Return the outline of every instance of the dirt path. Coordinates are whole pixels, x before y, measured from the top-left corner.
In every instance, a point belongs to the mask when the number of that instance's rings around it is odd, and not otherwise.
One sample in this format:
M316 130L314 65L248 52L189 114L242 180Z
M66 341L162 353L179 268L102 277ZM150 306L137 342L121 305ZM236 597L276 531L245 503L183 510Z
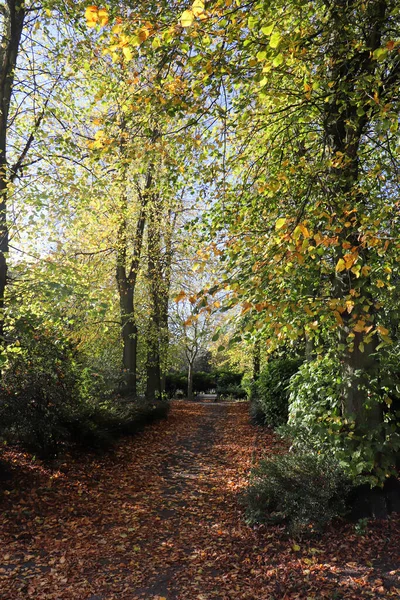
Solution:
M396 598L398 578L394 556L398 553L400 534L398 521L393 523L390 536L386 524L376 524L365 537L355 536L353 526L335 527L319 540L292 542L279 528L253 529L245 524L238 496L246 484L251 463L262 447L272 453L280 447L268 432L261 433L249 424L246 404L194 404L175 402L168 419L150 427L133 439L123 441L114 455L67 461L52 473L42 465L26 461L24 475L17 486L11 482L2 503L0 559L0 600L132 600L165 598L169 600L262 600Z

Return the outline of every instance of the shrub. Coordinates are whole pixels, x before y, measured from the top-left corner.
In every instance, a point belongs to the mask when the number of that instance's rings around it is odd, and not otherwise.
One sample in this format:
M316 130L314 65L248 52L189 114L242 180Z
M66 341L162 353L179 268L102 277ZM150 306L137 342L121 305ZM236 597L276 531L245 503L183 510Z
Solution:
M95 449L108 448L120 435L131 435L148 422L165 415L169 406L165 401L153 405L141 402L123 404L111 399L106 400L93 397L95 387L86 384L88 377L87 371L82 372L77 361L77 352L58 330L49 331L32 323L18 323L18 339L3 352L3 376L0 389L0 414L1 434L4 440L21 445L44 458L55 456L66 445L72 443ZM105 390L101 384L96 390Z
M193 392L198 393L206 393L207 391L216 387L216 382L214 374L210 373L202 372L195 372L193 375ZM187 389L187 383L186 386Z
M258 415L262 412L264 416L264 423L275 428L287 422L288 417L289 397L289 383L291 378L298 370L302 361L297 358L278 358L270 361L262 371L259 378L255 383L255 388L253 394L253 404L257 408L252 410Z
M77 410L79 399L78 378L75 370L72 349L66 340L62 340L56 332L32 330L29 324L24 323L25 327L20 327L20 336L16 343L7 347L3 356L4 365L0 393L0 417L4 437L9 440L21 442L26 447L44 456L56 453L58 445L68 439L69 435L65 423L66 416Z
M243 399L247 397L247 393L245 389L244 389L239 385L228 385L224 387L217 386L216 391L218 397L225 398L239 399Z
M241 387L242 380L243 376L243 373L236 372L232 371L220 370L222 371L216 371L214 375L216 382L217 387L223 388L234 387Z
M252 473L249 487L245 499L248 520L252 523L285 523L290 531L299 532L310 527L315 530L320 530L333 518L344 513L346 509L346 498L351 487L350 482L340 465L334 458L310 452L294 452L283 455L277 455L262 461Z
M170 373L166 375L165 390L168 398L172 398L176 396L177 390L187 391L188 383L187 374L183 373Z
M368 482L373 486L383 484L388 475L395 475L395 465L400 447L400 436L396 420L396 412L386 407L383 423L374 428L357 426L353 420L342 415L342 390L344 383L341 373L340 362L332 353L321 359L304 363L297 374L290 381L289 415L287 432L292 437L294 446L298 448L306 448L334 455L342 467L355 482L360 483ZM378 378L368 380L370 402L382 402L389 392L382 387L382 381L387 381L382 375ZM360 385L366 384L360 380Z

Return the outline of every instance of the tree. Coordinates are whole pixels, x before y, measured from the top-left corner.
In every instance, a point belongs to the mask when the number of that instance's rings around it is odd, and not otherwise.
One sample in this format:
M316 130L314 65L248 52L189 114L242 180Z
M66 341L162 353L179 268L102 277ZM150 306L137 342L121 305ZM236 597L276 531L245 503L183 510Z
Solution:
M178 346L183 354L188 372L188 377L187 396L189 400L193 399L193 384L194 366L197 358L208 350L215 330L215 319L213 319L208 311L197 313L193 301L187 300L183 301L177 296L178 301L176 308L171 317L174 337Z
M210 237L223 252L223 261L229 273L226 284L231 294L230 303L242 304L244 314L253 313L253 329L279 342L305 336L313 341L315 355L321 355L333 345L342 376L341 411L344 421L354 422L362 439L371 428L382 441L382 423L387 392L379 382L391 341L390 318L397 282L399 249L398 240L399 216L397 202L399 164L395 155L398 142L400 56L398 52L399 9L395 1L294 1L289 4L279 1L251 3L240 8L213 6L204 25L193 16L191 28L206 27L216 38L213 64L213 80L225 84L228 114L220 123L230 142L223 147L224 169L220 169L219 201L210 214Z

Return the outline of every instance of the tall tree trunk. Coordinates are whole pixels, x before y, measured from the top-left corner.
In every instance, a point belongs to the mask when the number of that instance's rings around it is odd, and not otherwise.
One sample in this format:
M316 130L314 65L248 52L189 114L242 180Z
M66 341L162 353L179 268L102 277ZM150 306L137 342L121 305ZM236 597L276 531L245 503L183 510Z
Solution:
M160 337L162 318L162 289L163 283L162 278L161 255L161 217L162 213L161 200L158 193L152 195L151 201L148 207L148 278L151 302L147 344L147 362L146 369L147 373L146 392L146 397L149 402L153 402L161 399L162 386L161 381Z
M0 344L4 344L5 300L5 293L7 282L7 256L9 249L9 235L7 217L7 195L8 175L7 152L7 139L8 119L18 53L26 12L25 2L21 0L8 0L4 5L2 13L2 26L0 50Z
M340 163L331 168L327 181L332 197L331 205L335 207L338 223L350 222L338 232L337 261L343 260L352 253L365 261L368 250L360 241L358 232L361 227L355 211L349 222L348 207L364 206L366 211L368 201L359 190L359 148L365 131L375 109L370 102L374 90L366 90L355 102L352 94L356 80L365 81L377 66L372 54L381 44L382 30L387 4L385 0L367 3L364 27L368 34L367 51L361 51L349 57L346 24L353 4L335 0L330 7L334 33L332 40L332 69L330 85L335 101L326 105L324 123L326 141L333 163ZM369 289L370 283L368 275L352 272L351 268L346 266L337 270L332 286L333 296L344 305L349 302L351 306L342 313L339 328L339 347L342 352L342 363L344 380L342 405L344 415L355 419L357 426L375 426L381 421L382 412L379 406L367 410L368 392L364 385L378 368L376 356L376 341L368 335L370 329L375 329L376 313ZM365 330L355 331L356 317L366 320ZM365 301L354 306L351 302L354 289ZM369 303L371 308L365 313L364 305Z
M189 361L188 366L188 390L187 392L188 400L192 400L193 398L193 362Z
M120 224L117 236L117 256L116 277L119 293L121 324L121 333L123 345L123 377L126 393L137 397L137 365L138 343L138 330L135 315L135 295L143 244L144 233L146 221L146 209L152 184L153 165L149 165L144 190L137 189L140 209L137 221L132 253L130 260L129 272L127 274L127 264L128 242L127 236L128 202L126 187L124 182L124 190L121 197L120 216ZM125 179L127 174L125 171Z
M253 349L253 381L257 381L260 375L261 365L261 346L260 341L261 340L257 339L254 344Z

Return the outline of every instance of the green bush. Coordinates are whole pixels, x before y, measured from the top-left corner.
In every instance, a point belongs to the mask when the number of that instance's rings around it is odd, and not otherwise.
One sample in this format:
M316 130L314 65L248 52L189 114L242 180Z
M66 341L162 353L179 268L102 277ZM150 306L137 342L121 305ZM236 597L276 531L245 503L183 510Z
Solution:
M187 373L170 373L166 375L165 390L168 398L173 398L176 396L177 390L182 390L186 396L188 384L188 378Z
M291 378L298 370L302 362L299 358L277 358L270 361L262 371L259 378L255 383L252 398L253 412L259 419L262 412L264 423L272 427L277 427L286 423L288 418L289 394L289 383Z
M214 376L216 382L216 386L221 388L236 387L241 387L243 377L243 373L233 371L221 370L219 371L215 371Z
M246 494L245 499L247 518L250 523L285 523L291 532L300 532L306 529L320 530L335 517L343 514L346 510L346 498L351 487L350 482L343 470L334 458L310 452L294 452L283 455L277 455L262 461L252 473L249 487Z
M216 381L215 377L213 373L201 372L195 372L193 375L193 392L198 393L206 393L207 391L216 387Z
M239 385L228 385L224 387L217 386L216 391L218 397L222 398L243 399L247 397L247 393L245 389L244 389Z
M374 486L382 484L388 475L395 475L395 466L400 448L400 436L396 411L390 409L384 400L388 397L388 390L384 388L382 382L386 382L382 369L380 375L367 381L370 402L381 402L385 407L383 422L375 428L356 426L355 421L342 415L342 391L345 383L342 378L340 362L332 353L321 359L304 363L290 382L289 415L287 432L293 440L294 446L298 448L308 448L328 454L333 454L342 467L355 482L360 483L368 482ZM359 385L366 385L361 380Z
M105 449L112 446L115 441L122 436L134 435L146 425L156 420L167 416L169 409L169 402L163 401L152 404L142 401L123 403L115 400L92 406L82 406L80 411L74 415L70 414L64 424L69 432L71 441L78 445L93 449Z
M58 332L35 328L33 324L25 322L18 322L19 337L3 351L3 369L0 393L0 419L3 437L8 440L20 442L26 447L44 456L55 454L59 445L67 440L69 435L65 422L66 417L78 410L79 400L78 376L75 368L73 351L68 341L62 339Z
M60 331L46 329L33 322L18 322L18 328L11 332L16 337L3 353L3 370L0 391L0 436L6 441L19 444L42 457L46 458L57 455L65 445L74 444L96 449L109 447L118 437L135 433L145 423L165 415L169 405L163 402L153 406L145 403L119 403L115 400L93 397L94 387L86 384L88 377L86 370L83 374L77 359L77 353L69 341L62 337ZM103 390L104 385L97 388Z

